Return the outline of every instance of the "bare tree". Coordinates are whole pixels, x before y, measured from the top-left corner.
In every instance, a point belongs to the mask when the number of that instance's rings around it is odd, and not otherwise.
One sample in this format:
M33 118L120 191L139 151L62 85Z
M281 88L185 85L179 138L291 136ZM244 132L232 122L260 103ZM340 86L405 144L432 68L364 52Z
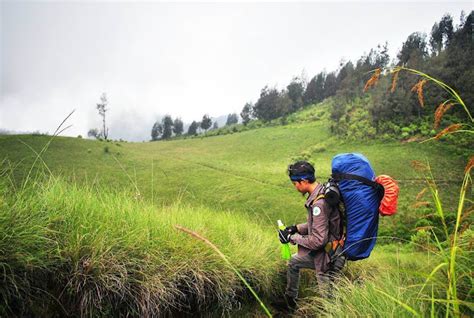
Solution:
M100 98L101 102L97 104L97 109L99 113L99 114L102 118L103 124L102 136L103 136L106 141L108 137L108 129L106 126L106 112L109 110L105 107L107 107L108 103L106 96L106 93L103 93Z

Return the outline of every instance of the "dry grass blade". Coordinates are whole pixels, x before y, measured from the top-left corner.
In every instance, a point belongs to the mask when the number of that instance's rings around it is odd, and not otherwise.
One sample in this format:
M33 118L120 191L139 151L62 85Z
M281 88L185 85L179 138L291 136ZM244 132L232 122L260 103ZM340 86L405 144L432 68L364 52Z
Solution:
M228 258L210 241L206 238L195 232L191 230L186 228L179 225L174 225L174 226L176 229L186 233L202 241L212 248L221 258L226 259Z
M412 205L412 208L416 208L430 206L430 202L424 201L419 201L421 202L417 202Z
M418 100L422 108L423 106L424 108L424 101L423 90L423 86L428 82L426 81L428 80L424 79L422 80L421 80L414 85L411 90L412 92L416 92L418 96Z
M466 166L464 171L467 175L474 166L474 156L471 156L469 160L467 165Z
M398 80L400 69L397 69L391 73L393 74L392 77L392 81L391 88L390 90L392 94L395 90Z
M418 201L423 197L427 190L426 186L425 188L420 191L417 195L416 197L416 201Z
M427 171L429 169L427 165L417 160L413 160L412 162L411 160L411 165L415 170L423 172L423 171Z
M452 124L440 132L434 137L435 139L439 139L443 136L450 133L454 132L458 130L462 127L462 124Z
M374 74L372 76L366 83L364 87L364 92L365 92L371 87L376 85L378 81L381 74L381 68L378 68L374 70Z
M443 116L454 104L452 103L442 102L437 108L435 112L435 116L434 127L436 129L438 128L440 123Z

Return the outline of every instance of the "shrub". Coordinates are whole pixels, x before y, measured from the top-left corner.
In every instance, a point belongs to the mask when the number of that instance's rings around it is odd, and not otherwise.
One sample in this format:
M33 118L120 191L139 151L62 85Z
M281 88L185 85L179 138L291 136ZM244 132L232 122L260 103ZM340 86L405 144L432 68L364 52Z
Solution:
M414 249L418 251L424 251L430 247L431 243L431 232L428 231L424 229L419 229L415 234L411 236L410 240Z

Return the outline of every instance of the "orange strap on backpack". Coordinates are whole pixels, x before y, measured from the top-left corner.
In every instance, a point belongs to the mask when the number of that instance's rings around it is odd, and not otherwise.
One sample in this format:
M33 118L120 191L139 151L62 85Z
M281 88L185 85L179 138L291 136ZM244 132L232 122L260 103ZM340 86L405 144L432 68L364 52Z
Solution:
M396 181L392 177L385 175L379 175L375 180L375 182L381 184L384 189L384 195L382 199L379 207L379 211L380 215L384 216L388 216L396 214L397 209L398 198L399 192L399 187Z

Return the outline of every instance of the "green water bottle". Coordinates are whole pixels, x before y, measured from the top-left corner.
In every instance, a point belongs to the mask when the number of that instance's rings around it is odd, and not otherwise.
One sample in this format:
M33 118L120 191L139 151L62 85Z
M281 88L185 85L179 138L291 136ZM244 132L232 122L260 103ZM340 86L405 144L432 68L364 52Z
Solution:
M287 243L281 245L281 255L282 259L286 260L290 260L291 256L291 253L289 243ZM280 219L277 222L278 227L280 230L284 230L285 228L285 226Z

